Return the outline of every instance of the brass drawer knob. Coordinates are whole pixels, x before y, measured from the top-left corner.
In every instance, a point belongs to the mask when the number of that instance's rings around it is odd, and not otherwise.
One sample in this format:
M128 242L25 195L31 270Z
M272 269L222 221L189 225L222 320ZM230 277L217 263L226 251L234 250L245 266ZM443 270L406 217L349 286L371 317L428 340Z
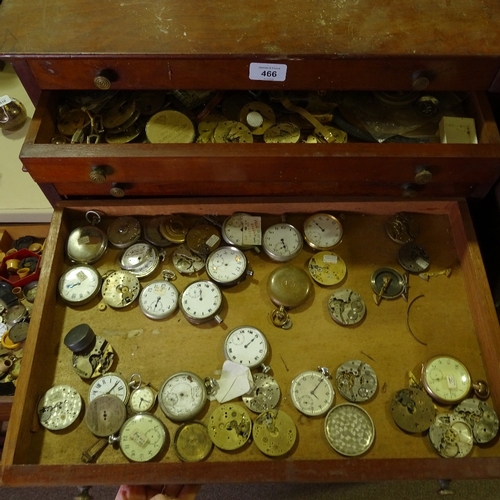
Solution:
M432 172L426 167L420 166L422 167L418 167L415 171L414 182L419 185L424 185L430 183L432 179Z
M117 198L121 198L125 196L125 191L123 187L116 183L113 183L111 188L110 191L110 195Z
M429 85L433 76L428 72L418 71L413 73L412 78L412 86L413 90L417 91L421 91L426 89Z
M117 80L118 76L115 71L110 69L106 69L99 72L97 76L95 76L94 80L94 84L98 89L103 90L108 90L111 86L111 84Z
M92 167L92 169L90 173L89 174L89 180L94 183L99 184L103 184L106 180L106 168L103 166L94 166L96 167Z
M415 188L411 183L406 183L401 186L402 188L402 196L405 198L415 198L418 194L418 192Z

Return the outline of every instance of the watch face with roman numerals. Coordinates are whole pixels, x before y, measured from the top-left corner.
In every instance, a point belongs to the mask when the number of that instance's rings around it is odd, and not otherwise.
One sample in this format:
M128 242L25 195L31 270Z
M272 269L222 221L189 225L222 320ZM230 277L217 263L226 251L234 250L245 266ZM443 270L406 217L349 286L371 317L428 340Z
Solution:
M124 404L127 404L130 393L129 385L125 379L120 375L116 373L108 373L96 379L92 384L89 390L89 402L99 396L106 394L116 395Z
M268 346L267 341L263 333L258 329L252 326L241 326L232 330L226 338L224 346L224 352L226 359L250 368L254 368L262 363L266 357L268 352Z

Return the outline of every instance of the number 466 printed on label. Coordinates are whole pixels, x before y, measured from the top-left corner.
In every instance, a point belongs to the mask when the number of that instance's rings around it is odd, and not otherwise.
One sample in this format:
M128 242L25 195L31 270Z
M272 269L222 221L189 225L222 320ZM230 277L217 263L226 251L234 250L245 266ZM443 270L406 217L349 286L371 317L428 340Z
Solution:
M287 65L283 64L267 63L250 63L249 70L249 80L272 81L276 81L281 82L286 81Z

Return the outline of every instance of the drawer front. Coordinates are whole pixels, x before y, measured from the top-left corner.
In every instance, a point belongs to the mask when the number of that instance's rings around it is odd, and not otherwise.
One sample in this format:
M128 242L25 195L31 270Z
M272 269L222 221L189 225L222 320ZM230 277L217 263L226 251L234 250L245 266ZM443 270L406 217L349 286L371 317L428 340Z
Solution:
M114 89L267 89L400 90L488 90L499 68L500 60L493 58L479 59L473 57L447 58L410 58L392 57L352 59L327 56L306 58L302 57L288 59L230 58L205 57L201 59L156 57L152 58L79 58L63 59L59 58L29 59L29 65L40 87L47 90L66 89L97 89L95 77L106 76ZM249 69L251 63L279 64L286 67L286 74L283 81L274 82L258 80L250 76Z
M2 458L5 485L38 485L87 484L90 476L93 484L160 483L167 476L172 483L299 481L313 482L364 481L411 478L447 478L498 477L500 461L499 443L474 447L471 454L459 463L441 458L432 449L425 434L411 435L400 430L391 418L389 408L395 392L408 385L408 371L415 373L422 362L434 355L446 353L464 361L474 379L487 379L491 390L490 404L500 411L500 378L497 367L500 361L500 329L465 202L332 202L317 197L308 199L243 199L151 200L149 204L68 202L55 212L46 247L40 287L41 298L35 304L18 388ZM118 310L108 307L102 311L99 296L80 308L63 305L56 291L60 274L71 265L63 255L69 231L86 223L84 216L89 207L103 214L101 227L105 230L117 216L134 215L144 222L154 215L179 212L193 221L203 214L228 215L238 211L261 216L263 229L287 215L287 221L300 229L306 216L315 212L332 212L343 222L344 238L334 251L346 262L348 273L344 281L331 288L313 284L314 292L303 305L289 311L293 325L287 332L272 325L269 314L274 307L267 293L268 275L279 266L261 252L245 252L254 275L223 291L222 325L214 321L197 326L189 323L179 310L166 320L156 321L146 318L136 306ZM81 379L71 368L71 353L62 343L70 328L85 321L111 344L117 354L113 368L127 377L136 372L157 389L168 375L186 369L203 376L213 376L224 362L223 345L229 330L248 323L263 331L270 345L269 363L282 391L279 409L291 416L300 439L287 455L271 459L259 451L254 441L231 454L215 448L205 462L183 463L176 456L172 442L179 425L167 419L158 406L153 412L166 425L171 439L168 449L151 463L129 463L118 449L108 446L92 465L80 463L81 452L96 443L82 417L65 432L51 432L37 425L34 415L38 399L51 385L64 384L74 387L86 401L91 381ZM375 397L362 405L374 421L376 436L374 444L363 456L347 460L329 446L323 432L324 418L306 418L295 409L289 397L291 381L297 374L322 364L334 374L340 363L355 358L371 365L377 375L379 387ZM426 281L410 275L409 301L423 295L411 308L401 297L374 305L369 278L378 267L397 267L398 245L387 236L385 226L389 217L403 211L412 213L420 228L419 243L428 251L433 271L451 267L450 277L439 276ZM368 312L363 322L352 328L335 325L326 308L329 296L341 286L358 291L365 300ZM94 266L102 273L115 268L118 250L111 248ZM179 275L174 285L181 291L192 282L206 277L203 271L196 275ZM315 253L306 245L290 264L303 267ZM197 418L207 424L218 402L209 403ZM159 278L160 270L142 280L142 286ZM160 269L171 269L170 248ZM334 405L346 402L337 391ZM408 321L415 339L407 329ZM438 406L441 413L449 408Z

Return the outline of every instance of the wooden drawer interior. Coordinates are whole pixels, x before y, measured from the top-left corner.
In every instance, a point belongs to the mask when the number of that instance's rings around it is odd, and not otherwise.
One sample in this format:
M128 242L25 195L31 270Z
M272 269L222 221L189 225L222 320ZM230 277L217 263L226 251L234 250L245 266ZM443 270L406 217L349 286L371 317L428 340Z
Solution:
M490 403L500 412L500 330L465 201L362 202L297 199L251 199L221 199L154 201L147 204L78 202L63 204L56 210L50 230L39 292L43 298L35 304L22 374L4 449L3 482L14 485L108 484L175 483L290 481L322 482L380 480L402 478L451 478L498 477L500 460L498 438L484 446L475 445L471 455L458 461L439 457L429 443L427 435L405 433L398 428L390 416L390 401L396 391L408 385L408 371L417 374L422 362L442 352L457 357L467 365L474 379L487 379L491 389ZM66 239L71 229L85 224L84 214L89 208L103 212L103 230L116 216L133 215L143 220L155 214L181 213L193 218L206 214L228 215L237 211L262 215L263 228L280 221L283 214L299 228L307 214L325 210L340 217L344 228L343 242L334 250L347 262L347 280L333 288L314 284L314 294L305 304L290 312L294 325L288 332L272 325L269 314L273 307L266 289L268 274L278 266L262 253L245 252L255 275L224 291L223 323L193 326L178 311L170 318L157 322L146 318L135 304L125 310L98 310L99 298L78 309L63 305L56 292L59 276L70 264L64 256ZM55 433L41 428L35 416L36 401L53 384L70 384L87 400L89 381L81 380L70 367L70 353L62 341L69 329L84 321L113 345L119 362L112 368L127 377L136 372L157 388L170 373L188 369L202 376L214 376L224 361L222 346L227 333L236 326L252 324L264 332L272 349L268 361L281 388L280 409L292 417L298 432L298 441L290 453L280 458L267 458L251 441L239 451L228 453L215 448L203 463L183 463L177 458L171 442L178 426L167 419L159 408L154 411L169 429L170 445L166 453L152 463L129 463L118 450L108 446L95 464L85 465L80 462L81 453L96 441L81 418L67 431ZM324 418L305 418L293 406L289 398L290 382L299 372L324 364L333 372L347 359L360 359L370 364L377 373L379 384L375 398L362 405L373 419L377 433L373 447L361 457L348 459L336 453L328 444L323 432ZM402 211L411 212L420 225L419 243L429 252L432 270L453 269L449 278L442 276L427 281L410 275L409 302L421 295L408 312L409 303L401 298L374 305L369 278L375 269L386 266L400 268L396 258L400 246L389 238L384 227L389 216ZM341 286L357 290L367 302L367 316L359 326L346 328L334 324L325 308L329 296ZM115 268L119 250L110 248L96 266L101 273ZM290 264L304 267L314 251L307 247ZM174 282L180 291L190 282L206 276L203 271L197 276L181 276ZM217 403L212 401L198 418L206 423ZM427 345L417 342L406 327L409 320L413 332ZM143 280L143 284L158 278L160 270ZM168 254L161 268L173 268ZM334 404L345 402L337 391ZM438 413L448 409L438 405Z

